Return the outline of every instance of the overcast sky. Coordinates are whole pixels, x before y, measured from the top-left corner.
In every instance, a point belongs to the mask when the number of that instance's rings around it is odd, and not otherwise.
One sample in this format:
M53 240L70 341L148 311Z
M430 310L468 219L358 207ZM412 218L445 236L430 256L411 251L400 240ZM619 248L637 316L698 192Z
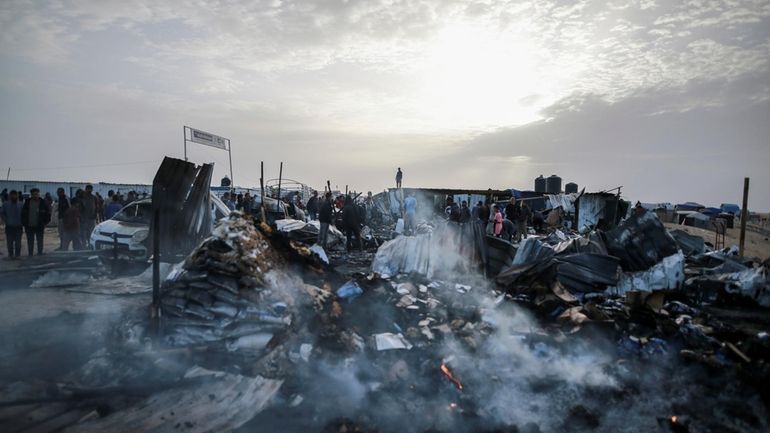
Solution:
M622 186L627 199L661 202L739 203L744 176L752 177L751 208L770 211L770 2L760 0L626 1L455 1L451 0L289 1L125 0L57 1L3 0L0 4L0 167L17 179L136 182L149 183L163 155L182 157L182 125L192 126L232 139L235 183L245 186L258 186L260 160L266 161L268 178L277 177L280 160L286 176L321 188L327 178L340 187L377 191L392 185L396 167L403 167L405 186L532 189L535 176L557 174L592 192ZM191 161L215 161L217 179L227 172L227 152L191 144Z

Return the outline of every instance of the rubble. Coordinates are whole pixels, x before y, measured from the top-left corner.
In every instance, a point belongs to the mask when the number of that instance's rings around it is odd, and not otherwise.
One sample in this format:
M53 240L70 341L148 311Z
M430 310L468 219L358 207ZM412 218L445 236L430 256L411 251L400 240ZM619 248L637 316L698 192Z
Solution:
M120 431L123 423L138 432L153 424L161 431L441 431L659 431L766 431L770 383L770 321L764 308L768 284L766 266L757 260L739 259L730 251L710 251L695 238L669 233L652 213L632 216L610 231L595 229L582 234L569 230L531 236L515 246L505 268L492 276L476 228L439 222L422 228L415 236L399 236L382 244L374 257L321 249L302 233L308 227L289 220L272 229L234 213L215 228L164 281L161 297L160 343L149 347L141 326L129 327L133 350L113 348L102 353L68 380L118 386L137 378L167 377L163 390L145 393L125 401L89 399L85 407L97 401L109 401L111 413L95 413L72 426L70 431ZM363 271L341 272L333 263L359 261L369 264ZM128 364L119 377L95 372ZM751 306L744 310L731 309L737 299ZM741 402L742 412L730 403Z

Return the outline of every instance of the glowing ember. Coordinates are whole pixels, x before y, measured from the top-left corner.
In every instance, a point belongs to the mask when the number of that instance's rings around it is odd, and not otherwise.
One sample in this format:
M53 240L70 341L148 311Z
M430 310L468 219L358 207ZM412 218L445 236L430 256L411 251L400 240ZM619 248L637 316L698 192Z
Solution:
M458 390L463 390L463 385L460 381L460 380L456 378L451 370L446 364L447 363L442 363L440 368L443 374L456 386Z
M676 416L672 416L671 418L671 422L672 424L676 424L678 419L678 417Z
M449 410L453 410L457 409L458 406L457 403L450 403L449 406Z

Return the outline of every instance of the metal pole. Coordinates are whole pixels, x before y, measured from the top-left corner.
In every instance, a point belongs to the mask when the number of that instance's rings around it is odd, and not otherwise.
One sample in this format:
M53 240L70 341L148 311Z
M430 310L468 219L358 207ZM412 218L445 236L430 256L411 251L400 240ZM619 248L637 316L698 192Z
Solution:
M158 311L160 299L160 210L156 209L154 215L154 219L152 236L153 250L153 260L152 264L153 270L153 311L156 317L158 316Z
M7 176L6 180L9 180L11 169L11 167L8 167Z
M231 178L230 176L231 191L234 191L235 186L233 176L232 158L231 149L231 144L229 138L228 140L228 150L229 158L230 172Z
M743 200L741 212L741 225L740 230L739 253L742 258L744 256L745 236L746 226L749 215L748 206L748 202L749 184L750 182L747 176L744 180Z
M278 187L277 196L276 211L280 211L281 192L282 172L283 162L280 162L279 177Z
M183 127L183 134L184 152L184 160L186 161L188 160L187 155L187 148L186 129L188 127L184 126Z

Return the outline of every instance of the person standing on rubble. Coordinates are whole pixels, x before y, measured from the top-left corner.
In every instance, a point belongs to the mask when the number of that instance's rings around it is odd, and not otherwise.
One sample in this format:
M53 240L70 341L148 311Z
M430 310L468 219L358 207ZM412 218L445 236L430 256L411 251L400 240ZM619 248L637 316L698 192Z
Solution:
M540 233L543 231L544 225L544 218L542 212L540 211L535 210L532 214L532 221L533 227L536 233Z
M242 203L242 210L245 215L250 216L252 215L253 207L253 201L251 196L249 192L246 192L243 198ZM278 206L278 204L275 205Z
M519 209L516 205L516 200L513 196L508 203L505 208L505 218L513 222L518 221L518 215Z
M480 226L483 233L487 233L487 228L490 217L490 209L487 202L480 202L478 217L477 221Z
M43 255L43 241L45 226L51 221L51 210L46 201L40 198L40 191L36 187L30 190L31 196L24 203L21 213L21 221L27 235L28 255L32 256L34 252L34 246L36 240L38 255Z
M0 216L5 225L6 242L8 253L8 260L20 259L22 232L22 208L17 191L11 189L7 199L3 201Z
M460 208L451 196L447 198L447 206L445 210L446 213L450 222L454 222L459 223L460 221Z
M223 203L232 211L236 210L235 204L233 202L231 198L231 193L229 192L225 192L222 197Z
M313 191L311 198L307 201L306 208L308 212L308 216L310 221L318 219L319 204L318 191Z
M360 234L360 222L358 209L350 195L345 198L345 204L342 211L342 218L346 236L346 247L347 251L350 251L353 245L353 240L354 238L359 245L359 250L363 251L363 245Z
M492 215L493 227L493 233L496 237L500 237L502 233L503 227L503 216L498 205L493 205L492 208L493 217Z
M517 240L521 242L522 236L525 240L527 237L527 225L528 219L530 215L530 211L528 206L525 201L522 200L520 204L520 208L517 220Z
M318 218L320 225L319 233L317 242L321 247L326 248L326 245L328 236L329 228L333 220L333 214L331 197L332 197L331 191L325 194L325 199L320 203Z
M399 189L402 187L403 172L402 171L400 167L399 167L397 171L396 178L396 188Z

